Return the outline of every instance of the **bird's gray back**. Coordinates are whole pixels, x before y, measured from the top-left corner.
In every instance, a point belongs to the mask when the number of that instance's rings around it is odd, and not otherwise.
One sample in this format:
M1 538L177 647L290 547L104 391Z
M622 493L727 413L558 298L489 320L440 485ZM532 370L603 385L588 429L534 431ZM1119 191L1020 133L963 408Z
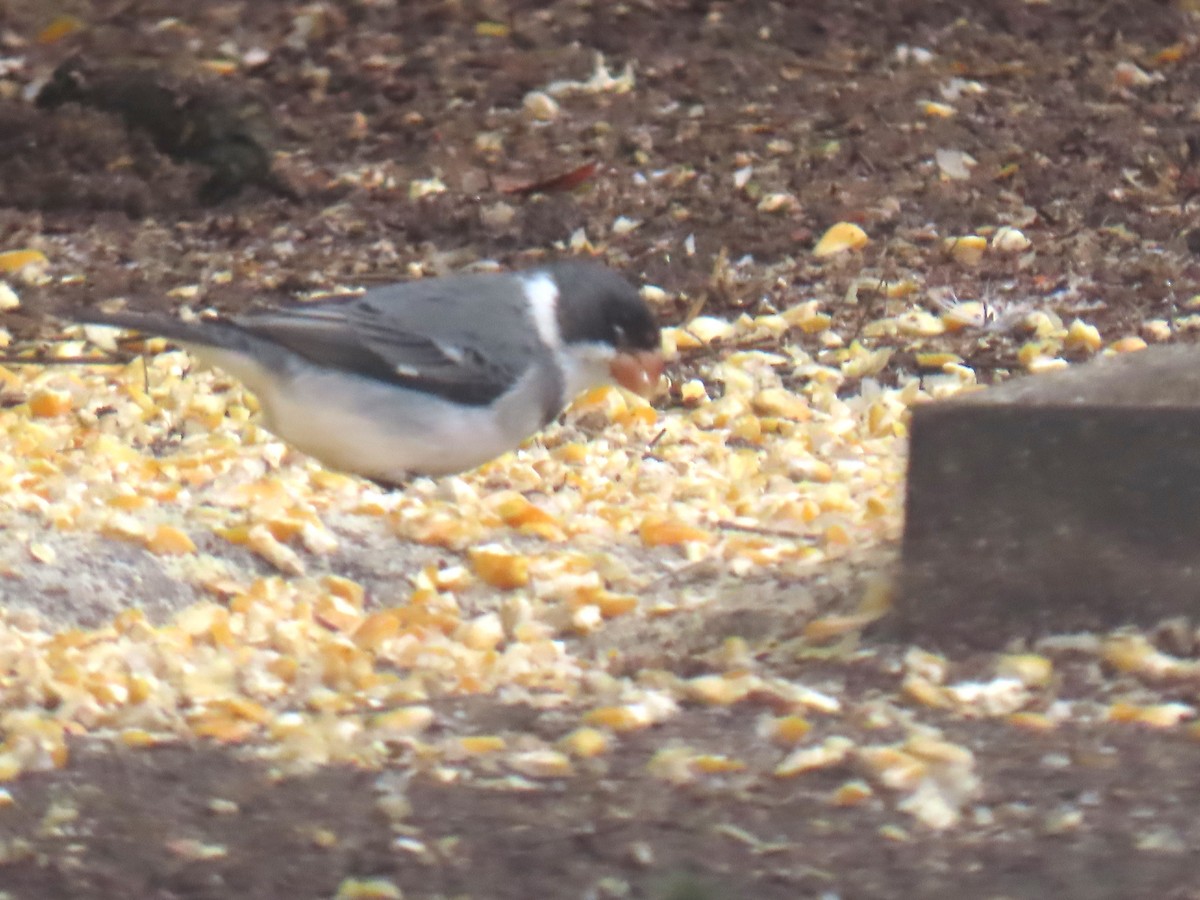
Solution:
M537 343L537 337L524 291L524 281L520 276L509 274L464 274L383 286L370 290L355 301L355 305L371 309L396 330L418 334L440 341L527 347Z
M354 298L335 298L237 317L234 322L248 332L277 343L309 361L378 379L392 381L464 403L487 404L506 391L530 365L546 359L547 351L540 342L519 275L469 274L382 286Z

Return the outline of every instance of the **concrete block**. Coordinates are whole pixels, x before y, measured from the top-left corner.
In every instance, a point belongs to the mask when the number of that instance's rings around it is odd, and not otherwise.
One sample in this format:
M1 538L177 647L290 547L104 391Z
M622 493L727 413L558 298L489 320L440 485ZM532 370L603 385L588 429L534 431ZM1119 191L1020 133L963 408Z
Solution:
M1124 624L1147 626L1168 617L1200 614L1200 348L1172 346L1104 359L1056 373L1019 378L998 387L913 410L901 573L895 613L882 623L885 633L924 645L999 648L1013 638L1109 629Z

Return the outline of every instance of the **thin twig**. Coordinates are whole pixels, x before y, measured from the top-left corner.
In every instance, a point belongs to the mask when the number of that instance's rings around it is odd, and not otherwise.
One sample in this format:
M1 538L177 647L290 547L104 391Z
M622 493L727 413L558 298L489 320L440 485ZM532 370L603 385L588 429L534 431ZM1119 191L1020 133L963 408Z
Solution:
M126 357L115 356L99 358L95 357L59 357L55 358L37 357L27 357L11 354L0 354L0 364L38 365L43 366L66 365L103 365L114 366L125 365L140 357L137 355L130 355Z
M763 526L743 525L728 521L717 521L714 526L719 530L751 534L762 536L790 539L803 538L809 536L804 532L771 528Z

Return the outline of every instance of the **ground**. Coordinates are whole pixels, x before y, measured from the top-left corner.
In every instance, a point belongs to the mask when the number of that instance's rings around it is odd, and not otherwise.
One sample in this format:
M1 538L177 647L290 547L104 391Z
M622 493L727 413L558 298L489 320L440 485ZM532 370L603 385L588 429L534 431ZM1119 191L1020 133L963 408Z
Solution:
M1189 337L1200 326L1194 210L1198 62L1195 23L1187 3L863 0L855 3L553 2L166 3L11 1L0 9L0 248L37 254L2 258L10 360L0 374L3 420L0 574L0 897L40 897L627 897L1198 897L1197 638L1187 622L945 657L859 632L884 608L901 522L907 408L966 388ZM298 458L254 426L252 398L171 352L140 363L36 369L22 358L96 353L68 316L89 304L230 309L478 265L524 266L563 253L595 254L642 285L669 333L672 385L651 411L617 395L588 399L521 453L467 476L383 493Z

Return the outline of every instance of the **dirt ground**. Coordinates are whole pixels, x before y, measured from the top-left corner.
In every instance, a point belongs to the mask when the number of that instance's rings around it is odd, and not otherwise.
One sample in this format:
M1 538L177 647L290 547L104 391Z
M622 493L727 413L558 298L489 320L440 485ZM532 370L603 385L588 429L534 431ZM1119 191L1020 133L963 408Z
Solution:
M16 353L58 335L42 314L123 296L143 306L189 303L233 310L314 290L451 270L482 259L522 266L557 248L594 249L626 275L667 290L662 320L760 313L818 299L843 343L893 351L871 376L887 386L926 368L922 354L953 353L984 382L1033 366L1031 311L1094 326L1045 347L1045 358L1083 360L1102 342L1188 340L1199 325L1196 207L1200 69L1195 21L1182 3L866 0L850 3L356 0L339 2L0 2L0 249L39 246L49 258L50 283L21 287L21 309L4 314ZM131 752L81 737L66 768L16 779L0 812L0 897L266 897L399 896L349 879L383 878L409 898L649 898L653 900L930 897L1199 898L1200 741L1195 730L1074 717L1050 730L935 710L925 719L974 755L981 793L951 829L925 828L877 792L861 802L829 802L856 770L838 764L793 780L761 777L773 764L753 736L755 708L691 706L661 725L625 737L612 754L557 780L514 780L480 762L461 783L433 763L380 772L333 766L286 778L248 753L208 743ZM775 675L800 678L862 714L837 726L854 740L885 740L868 712L880 697L895 695L907 648L866 639L837 656L789 654L792 597L822 594L821 609L852 609L855 579L889 567L894 548L883 543L805 584L757 584L689 616L627 622L595 639L595 657L618 648L621 666L695 675L732 634L764 647L757 661ZM1195 704L1195 676L1148 686L1067 648L1056 660L1056 696L1100 707L1116 700ZM557 713L485 696L430 701L464 733L559 731ZM661 751L678 745L745 762L747 768L674 783L654 770ZM943 240L1016 226L1033 245L968 261ZM953 330L874 325L916 303L935 314L957 305L978 319ZM814 258L812 246L837 221L860 224L871 242L849 257ZM32 102L69 58L83 60L72 102ZM684 352L667 408L716 350ZM589 82L600 54L612 80L528 100L557 81ZM992 664L982 656L952 660L955 676L966 678ZM1170 649L1190 659L1200 644L1176 639ZM814 716L814 738L838 736ZM163 88L128 98L130 84Z

